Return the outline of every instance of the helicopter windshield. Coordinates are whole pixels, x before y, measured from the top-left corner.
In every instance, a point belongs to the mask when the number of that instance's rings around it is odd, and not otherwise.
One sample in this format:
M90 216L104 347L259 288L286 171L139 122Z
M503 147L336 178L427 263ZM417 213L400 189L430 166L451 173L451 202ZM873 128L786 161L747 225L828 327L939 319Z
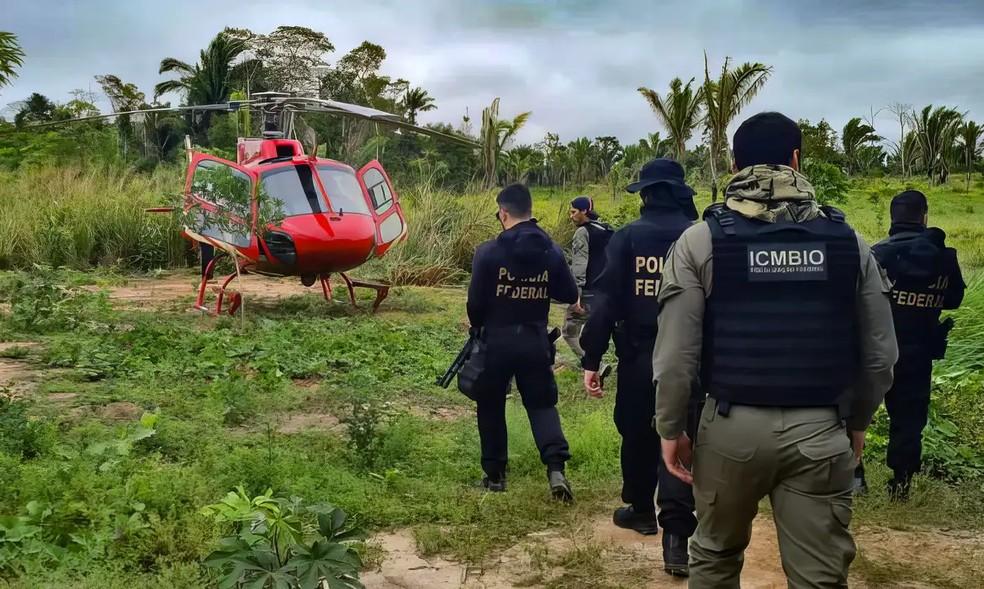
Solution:
M305 164L288 166L264 172L261 176L261 180L264 191L272 198L281 201L284 216L300 215L323 212L324 207L322 199L315 185L311 167Z
M362 189L354 173L346 169L327 166L318 166L318 173L324 187L328 194L328 198L334 211L346 213L370 214Z

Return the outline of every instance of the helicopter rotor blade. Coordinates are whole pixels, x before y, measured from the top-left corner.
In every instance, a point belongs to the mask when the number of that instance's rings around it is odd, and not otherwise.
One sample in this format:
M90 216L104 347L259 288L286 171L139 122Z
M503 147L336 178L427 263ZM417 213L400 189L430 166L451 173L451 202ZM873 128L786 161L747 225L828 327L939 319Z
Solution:
M26 124L23 128L35 129L82 122L113 119L119 116L154 113L177 112L212 111L219 111L236 112L251 101L231 101L227 103L203 105L149 108L98 114L55 121L49 121ZM22 129L11 129L0 133L17 131Z
M444 140L454 142L471 147L479 147L478 143L473 139L411 124L403 121L399 115L367 107L329 100L309 98L291 98L282 103L285 108L299 112L320 113L338 115L363 120Z
M298 97L276 92L255 93L253 100L238 100L215 104L149 108L80 117L58 121L50 121L27 124L25 128L41 128L81 122L113 119L120 116L155 113L208 111L219 112L236 112L244 108L256 109L266 114L275 116L286 113L308 112L335 115L367 121L475 148L480 147L477 141L469 137L444 132L411 124L405 121L398 115L369 107L326 99L307 97ZM0 133L10 133L21 129L9 129Z

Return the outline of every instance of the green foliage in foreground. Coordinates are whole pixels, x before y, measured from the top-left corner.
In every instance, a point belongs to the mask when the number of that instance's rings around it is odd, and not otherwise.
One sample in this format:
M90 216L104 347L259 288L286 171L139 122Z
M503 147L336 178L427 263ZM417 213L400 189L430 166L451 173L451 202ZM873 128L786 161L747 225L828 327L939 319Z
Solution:
M63 292L73 316L56 325L14 324L12 310L0 316L0 339L42 342L26 359L47 371L41 384L27 396L0 405L0 528L4 574L15 587L79 586L84 587L211 587L232 574L222 559L271 564L269 536L248 546L222 542L248 530L228 521L230 513L259 512L256 496L303 497L306 505L329 503L345 510L359 528L412 527L421 551L442 553L472 563L483 563L531 532L577 524L613 508L619 492L618 437L611 422L612 399L585 400L574 369L559 372L560 408L574 457L568 468L579 502L570 508L548 501L544 476L520 401L513 399L507 409L510 437L510 492L486 496L479 491L478 441L470 406L462 396L433 386L433 380L450 362L464 336L462 290L398 289L374 317L339 304L327 308L316 294L250 305L246 318L210 320L181 312L108 309L102 296L84 291L36 288L31 293ZM930 470L948 480L918 477L912 504L901 508L885 501L877 484L886 478L875 430L868 460L874 492L858 505L858 523L984 528L984 483L976 457L962 458L964 448L984 447L984 424L980 417L980 344L981 282L976 282L967 308L958 313L951 358L939 368L931 429L955 428L955 437L942 436L927 456ZM303 547L278 557L279 571L298 555L315 551L317 512L283 514L303 521ZM0 274L0 283L77 279L63 271L44 278ZM235 499L201 513L240 486ZM563 348L560 355L571 367L575 362ZM371 566L371 546L362 552Z
M319 589L323 582L332 589L363 589L358 577L362 563L351 542L362 537L361 532L346 525L347 515L341 509L326 504L305 505L300 498L286 499L273 497L271 490L252 499L241 486L218 503L204 508L202 513L220 523L236 525L236 534L221 539L220 548L206 558L206 565L219 571L219 588L234 587L288 589Z

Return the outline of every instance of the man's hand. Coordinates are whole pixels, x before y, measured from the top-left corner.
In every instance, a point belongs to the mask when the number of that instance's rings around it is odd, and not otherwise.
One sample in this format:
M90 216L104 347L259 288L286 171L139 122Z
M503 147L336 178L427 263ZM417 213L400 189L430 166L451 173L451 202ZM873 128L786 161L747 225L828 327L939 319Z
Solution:
M688 484L693 484L693 476L690 470L692 463L692 442L686 433L681 433L680 437L670 440L662 438L661 442L662 454L665 466L671 474Z
M604 395L602 384L598 371L584 370L583 377L583 382L586 393L590 396L596 398L602 398Z
M585 310L581 303L580 298L573 306L572 310L574 314L579 315L585 315Z
M856 462L860 463L865 443L865 431L850 431L851 445L855 456Z

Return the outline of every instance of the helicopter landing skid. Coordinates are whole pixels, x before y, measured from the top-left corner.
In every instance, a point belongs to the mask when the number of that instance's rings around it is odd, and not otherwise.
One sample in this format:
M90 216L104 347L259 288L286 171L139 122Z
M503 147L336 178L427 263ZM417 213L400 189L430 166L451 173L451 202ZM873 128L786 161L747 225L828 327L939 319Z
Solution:
M339 273L345 283L348 290L349 298L350 302L353 307L358 308L356 301L354 288L358 287L372 289L376 291L376 297L372 305L372 312L375 313L382 302L388 295L390 285L383 284L352 279L344 273ZM331 304L332 298L333 289L330 283L330 274L322 274L319 277L325 299Z
M215 308L211 309L205 305L205 300L209 277L213 274L214 269L219 259L228 255L221 251L213 257L202 274L196 302L193 308L207 314L215 316L221 315L225 311L228 315L233 316L238 311L242 304L242 295L237 291L228 289L229 283L240 274L232 273L223 280L219 286L212 286L211 291L217 294ZM223 305L228 299L228 307L224 310Z

